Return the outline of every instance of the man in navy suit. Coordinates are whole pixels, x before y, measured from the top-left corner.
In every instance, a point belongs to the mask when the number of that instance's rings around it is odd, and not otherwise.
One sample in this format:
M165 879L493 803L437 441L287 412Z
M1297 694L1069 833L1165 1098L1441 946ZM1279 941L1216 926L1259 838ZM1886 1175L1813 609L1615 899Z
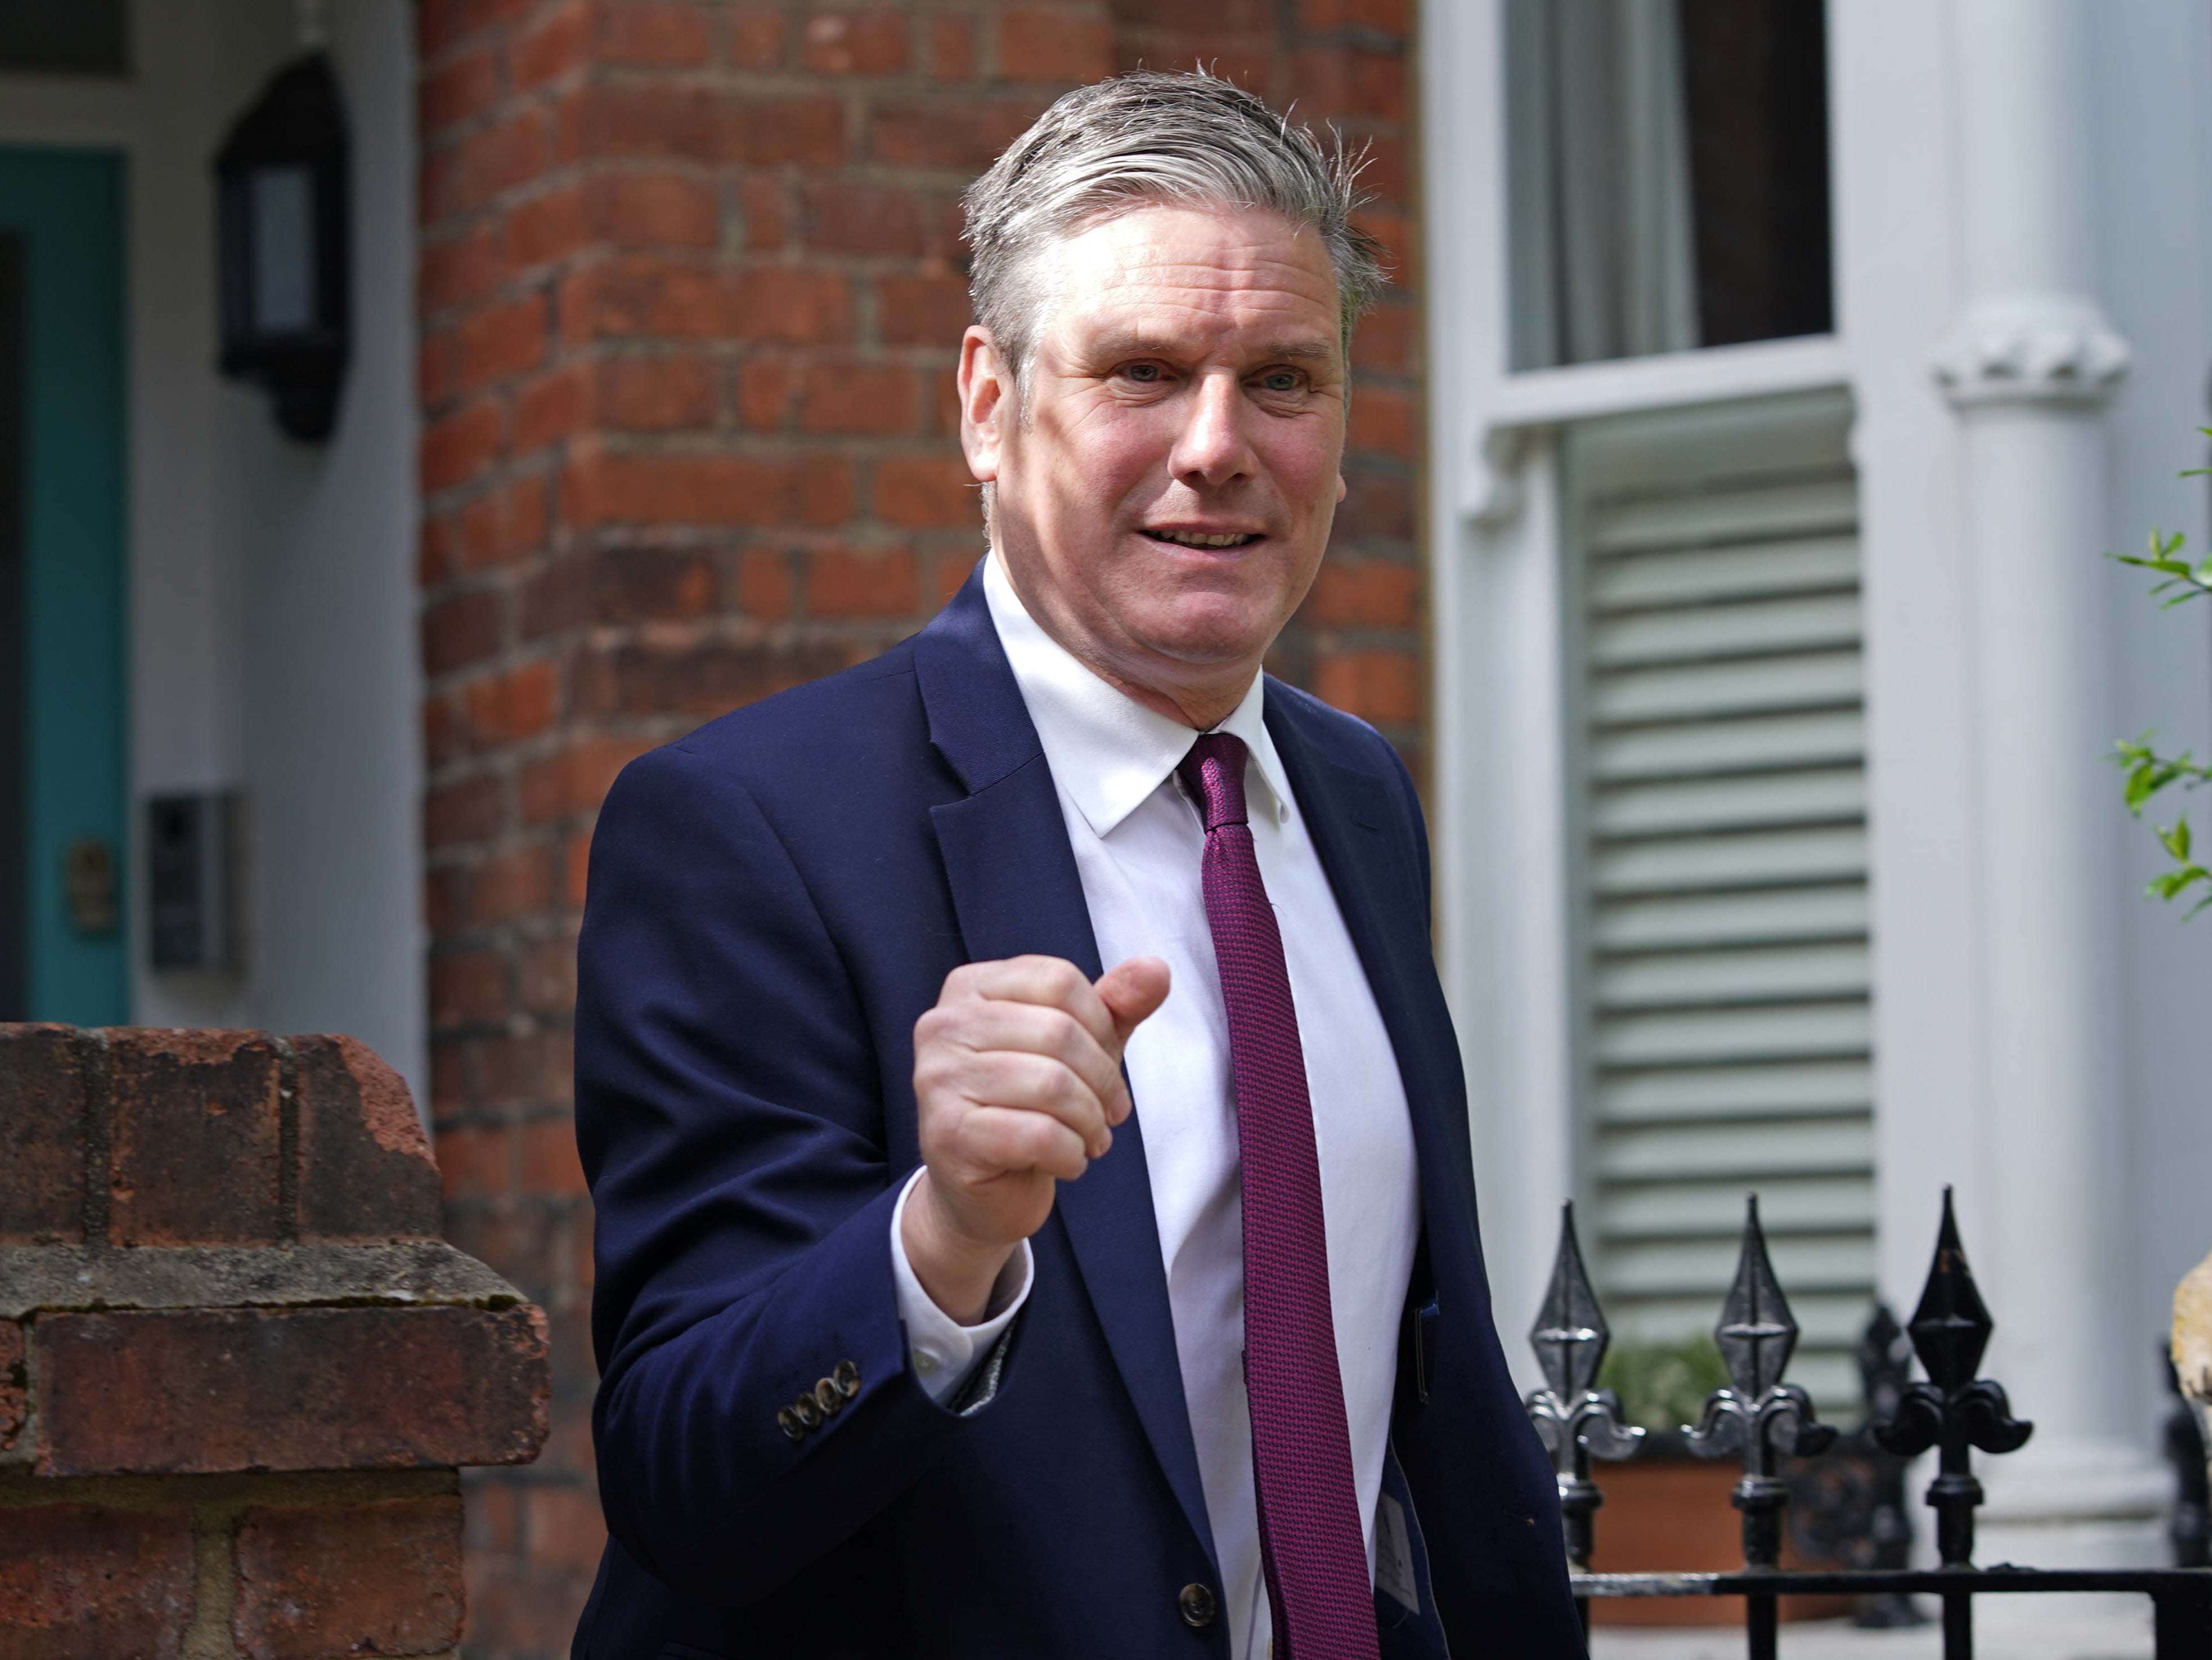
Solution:
M1503 1363L1479 1249L1461 1063L1430 952L1426 831L1405 768L1373 730L1261 673L1262 657L1313 581L1340 494L1351 326L1380 280L1372 246L1351 227L1354 169L1223 81L1139 73L1062 98L969 193L975 305L959 366L963 445L983 492L990 551L942 616L878 661L719 720L625 769L599 820L580 950L576 1116L597 1212L598 1466L611 1539L574 1651L595 1660L799 1656L1338 1660L1579 1656L1553 1483Z

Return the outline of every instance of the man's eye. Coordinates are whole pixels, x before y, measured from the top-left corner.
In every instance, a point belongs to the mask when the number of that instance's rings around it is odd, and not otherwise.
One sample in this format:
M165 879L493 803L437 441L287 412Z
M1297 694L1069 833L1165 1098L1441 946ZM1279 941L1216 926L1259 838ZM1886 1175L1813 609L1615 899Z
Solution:
M1298 391L1304 384L1304 377L1297 372L1287 370L1270 371L1261 378L1261 386L1267 391L1278 392L1290 392Z
M1125 366L1123 372L1127 378L1140 383L1157 383L1163 376L1158 364L1140 362Z

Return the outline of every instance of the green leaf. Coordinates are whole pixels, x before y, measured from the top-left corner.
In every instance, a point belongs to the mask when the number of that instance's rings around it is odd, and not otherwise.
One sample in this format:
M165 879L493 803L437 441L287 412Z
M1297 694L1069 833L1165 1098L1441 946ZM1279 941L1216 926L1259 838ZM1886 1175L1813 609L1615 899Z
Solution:
M2125 803L2131 812L2138 812L2144 803L2183 775L2180 769L2174 763L2161 761L2154 757L2148 757L2136 766L2127 779L2124 790Z
M2179 870L2164 873L2151 881L2147 890L2149 895L2168 902L2197 882L2212 883L2212 872L2200 866L2192 865Z
M1711 1339L1698 1335L1673 1343L1617 1341L1608 1350L1600 1382L1619 1393L1624 1417L1630 1422L1666 1429L1697 1420L1711 1390L1729 1383L1727 1370Z
M2157 831L2159 840L2170 856L2179 862L2186 864L2191 857L2191 834L2185 815L2171 830L2160 829Z

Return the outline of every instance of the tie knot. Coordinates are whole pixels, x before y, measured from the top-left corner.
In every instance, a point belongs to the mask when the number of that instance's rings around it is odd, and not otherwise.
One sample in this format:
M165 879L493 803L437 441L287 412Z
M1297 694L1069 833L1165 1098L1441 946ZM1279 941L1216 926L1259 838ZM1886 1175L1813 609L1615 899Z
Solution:
M1200 808L1205 828L1209 833L1225 825L1248 823L1244 783L1246 744L1232 733L1217 732L1200 735L1177 767L1177 772Z

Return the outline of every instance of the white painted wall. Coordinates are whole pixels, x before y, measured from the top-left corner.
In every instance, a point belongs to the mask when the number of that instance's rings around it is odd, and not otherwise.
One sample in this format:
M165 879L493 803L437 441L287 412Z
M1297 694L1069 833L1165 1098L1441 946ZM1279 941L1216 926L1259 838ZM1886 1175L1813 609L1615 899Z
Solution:
M2178 0L2098 9L2092 66L2100 147L2095 158L2100 289L2119 332L2135 346L2134 363L2106 417L2109 484L2107 548L2137 552L2151 525L2184 532L2197 559L2208 553L2208 481L2174 476L2209 459L2197 429L2212 424L2212 10ZM2150 1358L2169 1323L2172 1288L2212 1245L2212 913L2185 927L2179 910L2143 900L2142 884L2165 865L2150 830L2185 808L2196 829L2212 831L2212 801L2201 794L2163 804L2121 833L2123 855L2110 887L2123 932L2125 1069L2102 1104L2127 1142L2122 1174L2129 1198L2125 1329L2146 1355L2131 1377L2148 1414L2163 1395ZM2160 615L2138 573L2116 567L2109 577L2112 738L2158 727L2161 743L2212 755L2212 606L2204 602Z
M427 1098L419 812L422 773L414 584L413 70L408 0L339 0L330 7L331 50L346 98L354 146L354 355L335 440L322 447L295 445L276 433L263 395L217 376L211 159L227 127L298 45L290 0L137 0L133 81L118 85L0 76L0 142L66 143L123 150L130 171L131 607L133 1019L138 1023L346 1031L373 1045ZM155 975L147 969L142 805L149 794L200 788L240 788L246 798L246 971L237 977Z
M410 9L404 0L347 0L331 9L331 51L348 106L353 140L355 350L333 441L313 447L283 437L259 394L231 388L230 464L244 636L242 731L248 797L250 958L245 992L253 1025L283 1032L340 1030L363 1039L400 1069L427 1103L419 803L422 771L415 591L416 418L413 294L414 156Z
M1560 832L1558 776L1528 753L1559 729L1555 520L1550 505L1548 432L1584 416L1827 384L1848 386L1856 406L1869 660L1882 1284L1907 1311L1927 1270L1942 1184L1957 1183L1966 1242L2002 1325L1989 1369L2022 1372L2021 1339L2105 1322L2110 1381L2126 1402L2094 1418L2127 1428L2121 1462L2148 1476L2160 1408L2154 1350L2172 1284L2212 1242L2203 1195L2212 1171L2212 916L2191 926L2139 895L2160 861L2148 826L2126 824L2116 773L2076 756L2068 812L2083 821L2109 812L2106 867L2082 874L2113 933L2094 986L2125 1006L2100 1048L2112 1073L2070 1094L2067 1137L2117 1149L2118 1200L2082 1219L2100 1275L2090 1318L2054 1311L2033 1274L1997 1247L2002 1173L2044 1150L1998 1088L1988 1030L1996 905L2037 906L2039 894L1991 895L1982 876L1990 847L2039 830L1994 818L1975 760L1982 743L1989 596L1968 557L1970 474L1961 421L1930 372L1968 297L1961 18L1971 0L1856 0L1829 7L1838 312L1837 337L1515 375L1504 369L1503 123L1497 0L1431 0L1423 13L1432 469L1431 498L1441 943L1468 1061L1478 1171L1501 1324L1517 1365L1575 1143L1557 950L1565 926L1559 860L1537 843ZM2136 358L2103 420L2100 501L2079 527L2084 572L2104 548L2134 550L2154 521L2206 548L2208 490L2172 475L2203 459L2212 323L2212 14L2192 0L2143 0L2128 6L2086 5L2093 290ZM2212 607L2158 615L2131 573L2081 580L2100 669L2050 739L2097 746L2154 725L2172 745L2212 754ZM2001 21L2019 24L2075 0L2034 0ZM2014 1395L2021 1414L2091 1415ZM2082 964L2051 964L2052 979L2080 978Z

